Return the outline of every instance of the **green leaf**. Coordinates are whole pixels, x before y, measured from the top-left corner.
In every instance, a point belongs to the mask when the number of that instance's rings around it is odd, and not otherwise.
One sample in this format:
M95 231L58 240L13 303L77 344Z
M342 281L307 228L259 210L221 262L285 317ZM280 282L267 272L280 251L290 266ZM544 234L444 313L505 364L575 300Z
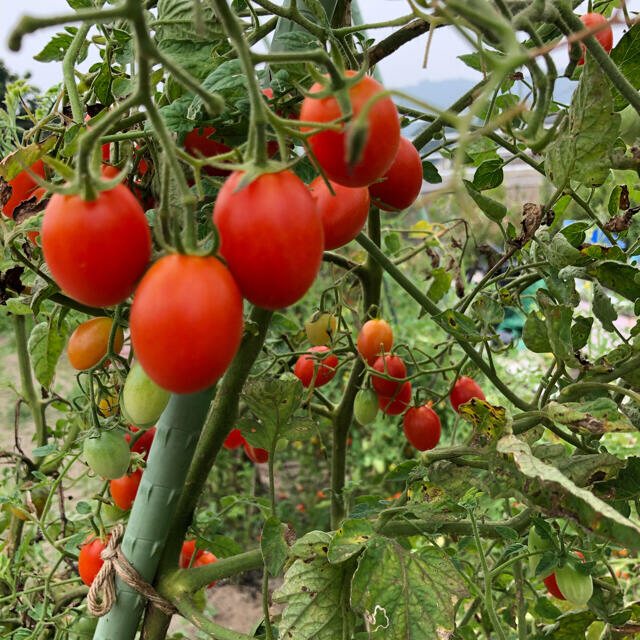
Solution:
M618 539L618 543L633 549L640 549L640 528L621 514L614 508L587 490L579 487L554 466L546 464L532 455L528 445L513 435L506 435L498 443L498 452L513 456L513 461L520 472L529 478L539 480L543 486L556 486L562 493L556 498L562 506L576 517L582 525L598 535L607 539ZM543 501L546 497L542 491L538 497ZM529 495L532 495L534 487L529 487Z
M330 563L334 564L343 562L358 553L364 548L375 533L371 522L365 519L349 519L344 521L342 525L335 534L330 544L327 556Z
M27 305L22 302L17 298L9 298L6 302L6 309L11 313L15 315L31 315L32 309Z
M39 53L34 56L34 59L40 62L50 62L57 61L59 62L63 60L69 47L70 46L77 31L77 27L67 27L67 32L61 32L56 34ZM89 42L87 41L81 46L77 61L82 62L86 58L88 50Z
M566 425L574 432L586 435L600 435L605 433L634 431L635 429L629 419L618 411L618 405L611 398L598 398L592 401L581 403L560 403L552 401L545 407L545 411L553 421Z
M615 330L613 323L618 317L617 312L613 306L610 299L604 291L602 287L598 282L593 282L593 296L592 309L596 317L601 323L604 329L609 332L614 332Z
M505 217L507 210L504 205L488 197L483 195L476 189L472 183L466 180L463 180L467 192L477 205L489 219L495 222L499 222Z
M538 304L544 314L548 337L551 350L558 359L565 361L574 361L574 351L571 339L571 323L573 314L573 310L571 306L554 304L552 300L543 290L539 289L536 293Z
M55 146L57 142L57 137L51 136L41 143L35 143L20 149L4 158L0 166L0 177L7 181L10 181L27 168L31 166Z
M484 337L478 331L472 319L465 315L453 310L446 310L434 317L434 321L440 325L443 329L453 336L469 342L474 342L481 341Z
M374 640L405 640L411 638L448 638L454 627L454 604L457 600L468 596L467 588L455 570L448 555L439 549L425 546L418 551L408 551L394 540L379 537L372 540L359 560L351 588L351 606L369 621L370 638Z
M392 255L399 252L402 247L401 241L398 233L394 232L389 232L384 237L384 242L385 248L388 253Z
M573 247L577 247L585 241L585 233L593 224L589 222L575 222L562 228L559 233L564 235Z
M355 622L355 615L343 604L349 600L351 579L355 566L353 561L332 565L327 561L327 550L332 538L330 534L314 530L296 542L289 552L295 559L284 575L284 584L272 594L274 602L286 604L279 627L279 637L300 640L333 640L347 636Z
M450 289L453 278L452 274L441 267L432 270L431 273L433 280L427 292L427 296L436 303L439 302Z
M243 552L242 547L232 539L223 535L215 535L211 536L207 536L207 548L219 558L224 558L233 556Z
M481 191L487 189L492 189L497 187L502 183L504 178L503 165L503 161L499 159L493 159L482 162L476 171L473 178L473 185L476 190Z
M571 330L571 334L573 349L578 350L584 348L588 342L590 333L594 320L592 317L575 316Z
M610 53L611 60L616 64L622 73L630 83L636 90L640 89L640 65L637 63L640 58L640 24L636 22L622 37ZM614 98L614 107L616 111L623 109L628 103L626 99L614 88L613 92Z
M549 250L549 258L550 262L555 268L560 269L566 266L580 264L586 262L584 255L571 244L564 234L558 233L553 238Z
M180 98L176 101L160 108L160 112L168 128L172 131L178 133L187 133L194 129L196 122L187 118L187 111L193 100L192 96L187 95Z
M496 526L495 530L499 535L508 540L512 540L514 541L519 540L520 534L515 530L509 527L503 526Z
M36 457L44 457L58 452L57 446L54 444L48 444L43 446L35 448L32 453Z
M65 345L67 333L67 323L63 322L61 334L58 333L58 326L56 321L38 323L31 332L28 342L28 350L30 355L35 376L39 383L48 389L54 377L56 365Z
M596 278L605 287L632 301L640 297L640 284L635 282L635 278L640 271L632 266L613 261L606 261L588 269L588 275Z
M471 304L474 311L485 326L501 323L504 319L505 312L501 304L492 297L486 294L482 294Z
M507 424L510 420L504 407L497 406L493 406L485 401L477 398L472 398L467 402L459 405L459 411L461 418L473 425L473 432L469 444L472 446L484 447L491 443L495 442L505 431Z
M431 162L427 160L422 160L423 179L427 182L433 184L437 184L442 182L442 178L439 173L435 165Z
M101 67L100 71L93 82L92 88L100 102L106 106L108 106L113 102L113 98L111 94L111 88L112 78L110 65L105 62Z
M607 208L609 213L611 217L617 215L620 208L620 197L623 191L621 185L616 185L611 192L608 203Z
M260 542L262 555L266 566L272 576L277 576L282 570L287 559L289 550L284 537L285 527L276 516L272 516L265 521L263 528Z
M563 614L558 617L553 624L546 626L542 628L540 638L547 640L574 640L585 637L585 633L589 626L596 620L596 615L591 611L587 609L581 611L572 611Z
M547 332L547 327L546 322L539 317L534 311L528 315L523 327L522 338L525 345L529 350L535 353L547 353L551 352L551 347Z
M591 56L587 56L586 63L578 87L573 96L568 118L555 140L549 145L545 161L545 171L549 179L557 186L564 186L572 180L591 187L603 184L610 172L610 157L620 126L620 116L613 112L613 103L608 79Z
M90 505L86 502L85 501L81 501L76 504L76 511L80 514L85 515L91 513L92 510Z

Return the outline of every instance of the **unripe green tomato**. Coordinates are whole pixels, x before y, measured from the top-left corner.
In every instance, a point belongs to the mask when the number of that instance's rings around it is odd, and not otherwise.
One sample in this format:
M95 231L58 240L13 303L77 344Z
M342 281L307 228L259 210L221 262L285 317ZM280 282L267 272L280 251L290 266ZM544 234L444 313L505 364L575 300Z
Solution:
M620 137L629 145L633 145L640 137L640 117L632 105L629 105L620 112L621 119L620 132Z
M356 395L354 402L354 416L359 424L366 425L372 422L375 418L379 409L379 403L377 395L372 389L361 389Z
M130 453L129 446L123 434L114 430L100 430L96 436L90 436L85 439L83 450L85 459L90 468L98 475L108 479L117 479L126 474L130 461Z
M532 527L529 532L528 541L528 546L529 552L542 552L553 549L553 544L550 540L543 538L536 532L535 527ZM536 569L544 553L537 553L534 555L530 556L528 560L529 566L532 576L536 576ZM540 579L544 579L553 573L554 569L553 568L538 576Z
M593 584L592 577L579 572L569 561L561 568L555 570L556 579L559 590L569 602L577 606L585 606L593 594Z
M329 344L337 329L337 320L332 314L325 312L316 312L311 319L306 322L304 326L307 337L310 343L314 346L325 346Z
M77 619L69 629L69 640L83 640L87 639L90 640L94 635L98 620L97 618L83 616Z
M150 429L155 424L169 402L170 393L160 387L149 378L140 365L136 361L131 368L124 385L121 398L121 408L126 418L135 426L141 429Z

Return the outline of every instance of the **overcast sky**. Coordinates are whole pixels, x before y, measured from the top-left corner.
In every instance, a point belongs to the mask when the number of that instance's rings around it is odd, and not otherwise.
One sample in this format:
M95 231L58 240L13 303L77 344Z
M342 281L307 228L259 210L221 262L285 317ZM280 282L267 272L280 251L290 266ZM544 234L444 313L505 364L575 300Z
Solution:
M379 64L386 85L393 88L408 87L426 79L434 81L455 78L477 78L477 74L455 57L470 50L468 45L451 27L436 30L433 37L428 66L424 70L422 66L427 39L427 33L411 42ZM42 30L24 38L22 51L16 53L10 52L6 47L7 36L27 7L31 15L47 15L61 13L69 10L66 0L29 0L25 2L15 2L11 0L0 0L0 56L13 72L32 72L32 83L41 88L45 88L61 80L61 65L53 63L44 64L33 60L33 56L39 52L57 29ZM409 13L407 0L361 0L359 4L366 23L382 21ZM640 0L626 0L629 9L640 9ZM386 30L376 30L376 38L385 36ZM90 62L86 62L81 68L86 68ZM557 56L562 56L563 52L557 52ZM617 33L616 40L621 36Z

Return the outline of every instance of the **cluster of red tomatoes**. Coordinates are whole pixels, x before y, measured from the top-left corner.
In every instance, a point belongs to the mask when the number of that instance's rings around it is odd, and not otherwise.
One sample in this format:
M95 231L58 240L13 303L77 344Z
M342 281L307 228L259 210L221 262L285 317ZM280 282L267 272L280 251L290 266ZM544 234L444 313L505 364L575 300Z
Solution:
M300 299L311 286L319 270L324 250L339 247L352 240L366 223L371 198L387 210L406 208L417 198L423 180L420 156L408 140L401 138L398 113L392 101L374 79L364 75L348 88L355 123L366 105L366 135L355 159L347 162L349 127L314 131L307 140L327 180L320 176L308 187L290 170L262 174L246 185L246 174L237 171L227 176L216 201L212 217L220 236L220 253L225 263L217 258L173 253L159 258L151 267L151 234L141 203L124 184L102 192L90 203L75 195L53 194L45 209L41 232L42 252L55 282L73 299L96 308L121 304L135 291L130 317L131 340L136 357L148 376L159 386L174 393L191 393L207 388L222 376L238 350L243 328L243 299L266 309L284 308ZM336 97L313 98L323 87L317 83L302 103L301 120L329 124L343 117ZM229 149L209 138L214 129L192 130L185 143L191 154L199 152L219 154ZM19 202L33 193L35 182L25 171L12 181L13 195L3 212L10 216ZM41 160L31 168L37 175L45 175Z

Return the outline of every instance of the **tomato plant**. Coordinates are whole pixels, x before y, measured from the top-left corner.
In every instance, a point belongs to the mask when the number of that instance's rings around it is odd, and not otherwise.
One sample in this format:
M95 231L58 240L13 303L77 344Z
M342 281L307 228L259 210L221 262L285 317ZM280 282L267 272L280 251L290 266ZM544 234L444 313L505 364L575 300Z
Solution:
M100 317L88 320L79 325L72 334L67 345L67 352L71 365L78 370L90 369L95 366L107 355L110 335L112 331L113 322L111 318ZM113 352L119 355L124 343L124 333L121 326L115 328L113 343Z
M384 175L393 162L399 145L400 131L398 112L390 97L379 97L371 107L370 100L384 91L383 87L370 76L364 76L349 89L349 97L353 116L357 117L366 105L368 109L366 119L363 148L352 164L347 160L347 142L349 126L354 127L354 122L338 131L326 130L312 135L309 140L314 155L330 180L349 187L363 187L369 185ZM304 99L300 114L300 120L327 123L340 119L344 114L335 95L324 97L314 97L314 93L319 94L325 89L322 84L316 82L310 89L309 96ZM353 77L355 72L347 70L346 77Z
M220 378L232 360L238 348L242 334L243 322L242 299L231 274L218 259L172 254L159 259L145 275L137 289L131 311L130 324L132 344L137 357L146 374L159 386L174 393L193 393L211 385Z
M328 183L319 175L310 185L310 190L322 220L324 235L324 249L329 250L338 248L352 241L362 229L367 221L369 210L369 192L366 187L346 187L334 182Z
M323 386L332 380L336 373L338 365L338 359L335 355L331 354L325 357L319 356L317 354L329 353L330 349L325 346L317 346L309 349L307 353L300 356L297 361L294 368L294 374L302 383L304 387L309 387L312 383L315 388Z
M270 309L283 308L299 300L312 284L319 270L323 248L323 234L321 220L312 198L303 182L289 170L272 174L264 174L247 185L241 185L244 174L235 172L226 180L217 198L214 210L214 221L221 238L221 252L243 296L255 305ZM268 243L261 242L264 236L270 238Z
M131 473L127 474L120 478L112 479L109 484L109 488L113 501L118 507L124 511L130 510L137 494L142 475L142 470L138 469Z
M357 345L358 351L369 364L373 364L377 359L380 354L389 352L393 345L393 333L389 324L384 319L373 319L367 321L362 327L358 335Z
M87 202L78 196L53 195L46 208L41 231L41 240L44 257L53 277L62 290L74 299L85 304L98 307L111 306L122 302L132 293L148 264L151 256L151 236L143 210L131 192L122 184L108 191L101 192L95 201Z
M437 446L439 442L441 434L441 425L439 417L431 407L426 405L418 407L412 407L404 414L403 423L404 432L407 439L410 444L420 451L430 450Z
M421 159L418 151L412 143L406 138L401 136L397 153L392 164L380 181L372 184L368 188L370 195L381 203L381 208L388 210L404 210L413 204L420 193L423 181L423 172Z

